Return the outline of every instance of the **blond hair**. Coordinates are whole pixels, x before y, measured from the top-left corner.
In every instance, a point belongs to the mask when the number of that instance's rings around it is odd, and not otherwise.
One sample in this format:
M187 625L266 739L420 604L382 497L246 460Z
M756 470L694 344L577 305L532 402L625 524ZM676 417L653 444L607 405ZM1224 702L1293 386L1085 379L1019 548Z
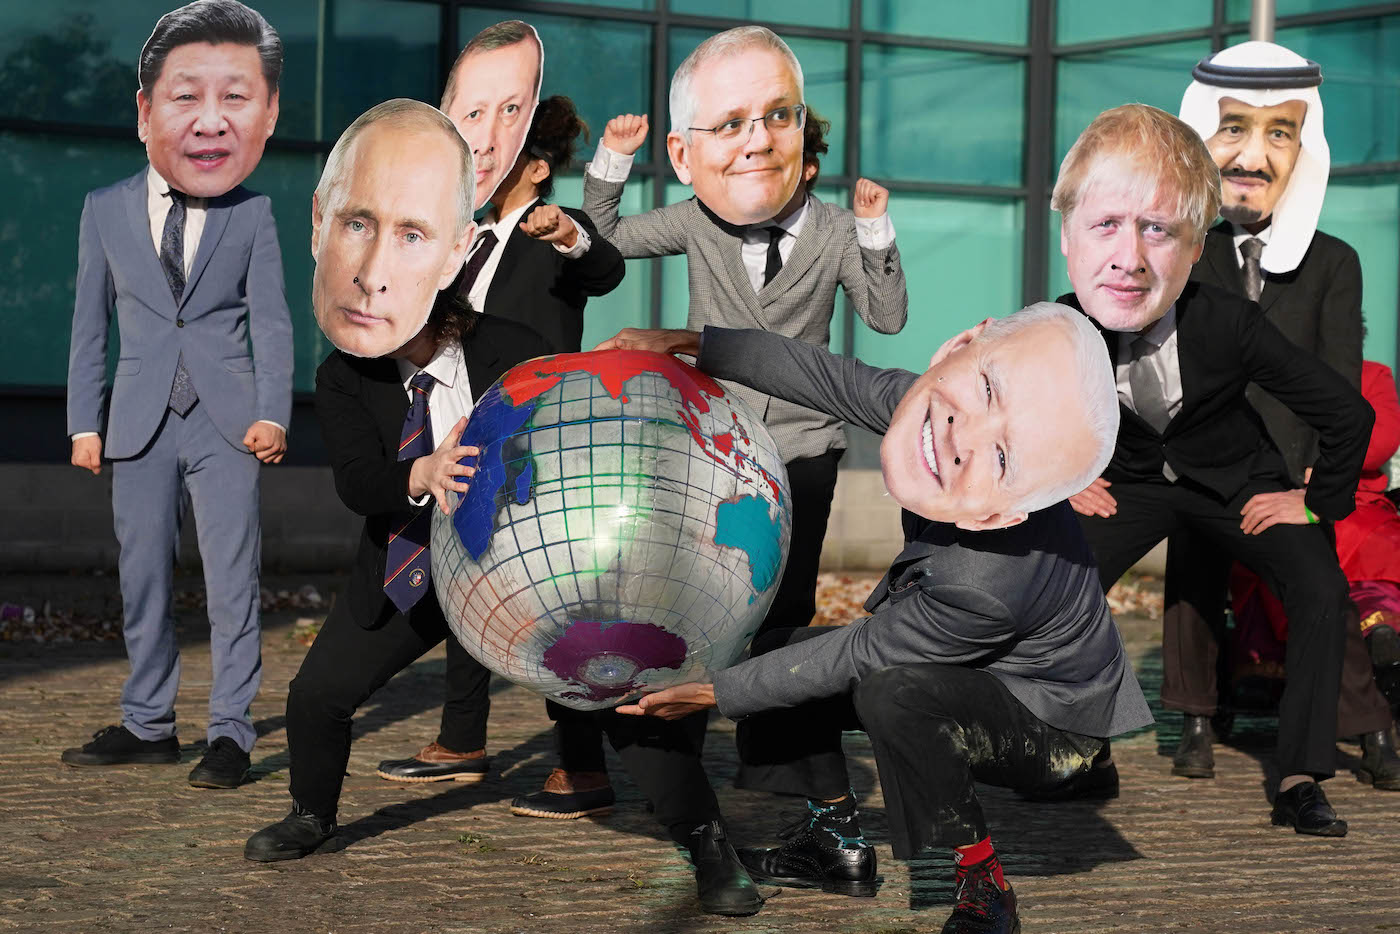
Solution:
M1096 168L1105 158L1122 162L1137 174L1138 193L1146 200L1153 199L1162 185L1176 196L1175 216L1189 223L1199 243L1217 216L1222 200L1219 170L1201 137L1182 120L1157 108L1137 103L1124 105L1101 113L1080 135L1062 161L1050 204L1067 220L1097 173Z

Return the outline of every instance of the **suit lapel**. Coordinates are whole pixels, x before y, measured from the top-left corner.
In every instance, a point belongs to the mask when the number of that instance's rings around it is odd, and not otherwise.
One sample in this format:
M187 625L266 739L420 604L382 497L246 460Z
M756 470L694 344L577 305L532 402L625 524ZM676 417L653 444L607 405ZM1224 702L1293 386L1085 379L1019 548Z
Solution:
M499 247L502 251L487 291L485 305L487 309L498 308L498 303L503 300L514 273L524 258L527 247L524 241L531 239L515 224ZM549 248L553 249L553 244L546 244Z
M813 197L808 201L806 218L789 257L773 280L762 288L758 294L759 303L764 309L790 292L791 287L799 281L825 249L835 229L834 225L830 224L822 205Z
M181 309L187 304L222 237L229 222L229 216L232 210L230 193L211 200L206 210L206 218L198 249L182 296Z
M173 319L176 311L174 300L151 235L150 220L147 204L146 170L144 169L129 181L124 196L128 217L134 237L132 248L139 264L145 268L143 273L139 271L130 279L134 288L144 288L148 290L148 305L159 313Z
M482 333L485 317L477 322L477 326L467 336L462 342L463 358L467 372L469 386L474 406L501 374L500 361L501 357L493 339Z
M1233 242L1233 229L1228 222L1223 222L1208 232L1203 260L1208 264L1216 276L1216 280L1229 290L1241 295L1244 294L1243 274L1236 258Z
M733 293L739 297L760 328L769 329L769 325L742 260L743 229L730 224L714 214L697 197L696 202L703 213L711 222L711 233L722 259Z
M362 373L365 402L391 451L396 451L403 429L403 424L408 408L408 399L399 376L396 362L388 357L364 361Z

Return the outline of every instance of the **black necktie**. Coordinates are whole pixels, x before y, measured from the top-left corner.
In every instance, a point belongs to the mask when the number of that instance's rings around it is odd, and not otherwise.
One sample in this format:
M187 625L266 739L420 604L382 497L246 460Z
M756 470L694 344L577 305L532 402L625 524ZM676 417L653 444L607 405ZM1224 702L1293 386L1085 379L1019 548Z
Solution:
M1251 237L1240 244L1240 252L1243 258L1243 265L1242 269L1246 294L1253 301L1258 301L1262 292L1263 283L1260 259L1264 245L1263 241L1256 237Z
M457 293L460 298L465 301L498 240L496 233L492 230L487 230L480 235L477 247L468 260L463 270L461 282Z
M160 261L178 310L186 284L184 268L184 236L186 220L186 195L172 188L168 192L171 203L166 216L161 238ZM177 360L177 366L168 403L170 409L182 416L187 414L197 400L197 395L181 353Z
M769 231L770 242L767 251L763 282L765 286L773 280L782 268L783 263L780 251L780 243L784 233L783 229L775 225Z

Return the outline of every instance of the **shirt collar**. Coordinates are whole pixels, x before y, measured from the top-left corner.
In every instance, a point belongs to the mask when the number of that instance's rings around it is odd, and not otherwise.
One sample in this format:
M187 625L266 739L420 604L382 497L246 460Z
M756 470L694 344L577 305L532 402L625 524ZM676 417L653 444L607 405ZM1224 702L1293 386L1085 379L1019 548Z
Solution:
M490 206L478 226L478 235L485 230L500 228L511 230L521 222L525 213L539 203L541 199L537 198L514 210L503 218L496 218L496 206ZM498 240L506 239L501 234L497 233Z
M152 165L148 164L147 180L148 196L148 201L154 202L169 203L166 199L171 188L169 184ZM186 195L186 201L187 207L199 207L205 204L206 199Z
M434 355L421 371L426 372L438 383L445 385L448 389L452 389L456 380L461 356L461 349L456 341L447 341L439 346ZM412 378L419 373L420 369L405 358L399 358L396 362L403 387L407 390Z
M1251 238L1257 238L1267 245L1270 241L1272 230L1272 225L1263 229L1262 231L1256 234L1250 232L1243 227L1230 221L1235 248L1239 248L1242 243Z
M1176 330L1176 314L1175 303L1173 303L1164 315L1141 336L1157 347L1162 347Z
M771 220L750 226L745 233L750 234L754 240L766 240L769 236L769 230L775 226L780 228L789 235L796 237L800 235L809 208L810 196L804 196L802 203L797 210L781 222Z

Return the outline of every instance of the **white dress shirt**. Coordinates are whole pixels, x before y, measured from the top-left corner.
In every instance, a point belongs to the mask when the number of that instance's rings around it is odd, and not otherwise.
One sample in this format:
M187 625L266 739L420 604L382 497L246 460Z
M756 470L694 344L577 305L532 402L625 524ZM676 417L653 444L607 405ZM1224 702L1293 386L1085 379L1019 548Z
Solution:
M614 183L626 182L635 158L631 155L621 154L611 150L600 142L593 160L587 165L587 171L597 179ZM895 240L895 231L887 211L876 218L855 217L858 245L865 249L886 250ZM783 225L792 236L785 236L780 242L779 249L785 264L790 254L802 221L799 215L805 215L807 204L802 207L788 221L795 221L797 229L793 229L786 221ZM755 290L761 288L768 241L767 231L762 231L763 259L759 264ZM749 239L745 236L745 266L749 271L752 282L754 277L747 250Z
M1143 334L1136 332L1120 332L1115 371L1117 392L1121 401L1135 411L1129 379L1129 367L1132 362L1132 344L1141 335L1158 348L1147 357L1159 380L1170 417L1175 417L1181 407L1183 394L1177 346L1176 312L1174 303L1163 316Z
M147 180L147 212L155 252L159 259L165 222L172 202L169 196L170 185L152 166L148 165ZM186 215L183 239L183 269L188 280L206 222L208 199L186 196ZM97 436L98 432L80 432L71 436L71 440ZM277 427L285 433L285 427L269 420L258 420Z
M438 447L460 419L471 414L474 404L465 362L460 345L453 340L441 345L427 365L420 369L433 377L435 381L428 393L428 416L434 450ZM405 392L411 403L413 391L409 383L421 370L406 359L401 358L396 361ZM409 497L410 503L419 506L426 504L431 498L431 493L417 499Z
M1240 247L1246 240L1258 237L1265 245L1269 244L1272 229L1271 225L1257 234L1252 233L1240 226L1231 222L1235 254L1238 268L1243 269L1244 259ZM1261 276L1266 275L1261 266Z
M529 211L539 204L539 198L531 201L502 218L497 218L495 205L491 206L478 225L466 262L470 262L471 258L480 247L482 234L489 230L494 231L498 239L478 274L468 295L469 304L476 312L487 313L486 300L507 241ZM572 247L564 247L558 242L552 243L555 249L569 259L577 259L583 256L591 246L591 239L586 229L576 222L577 239Z

